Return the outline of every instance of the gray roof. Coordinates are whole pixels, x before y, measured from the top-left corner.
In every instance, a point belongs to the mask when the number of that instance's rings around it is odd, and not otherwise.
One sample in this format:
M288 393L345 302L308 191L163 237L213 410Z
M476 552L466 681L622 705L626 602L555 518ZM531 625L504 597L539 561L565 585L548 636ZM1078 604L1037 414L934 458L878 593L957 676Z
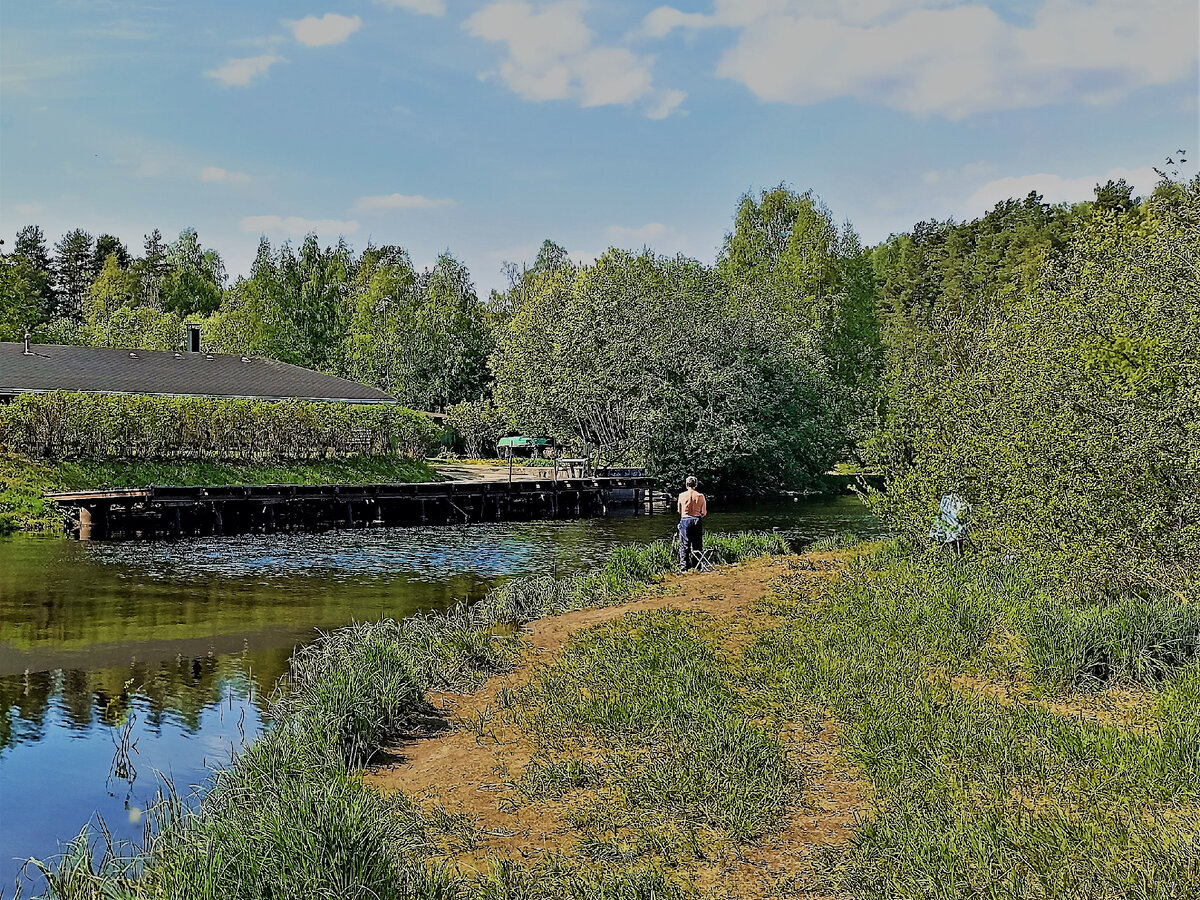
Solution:
M395 398L375 388L277 361L226 354L131 350L33 343L30 355L25 355L23 343L0 342L0 396L37 392L61 391L278 400L293 399L363 403L395 403Z

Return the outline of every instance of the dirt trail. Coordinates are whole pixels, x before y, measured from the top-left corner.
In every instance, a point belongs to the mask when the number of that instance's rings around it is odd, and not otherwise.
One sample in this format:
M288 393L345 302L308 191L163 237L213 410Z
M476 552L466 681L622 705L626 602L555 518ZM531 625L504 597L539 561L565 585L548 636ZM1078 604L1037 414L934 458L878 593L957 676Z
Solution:
M519 777L535 749L525 736L501 724L490 715L502 690L520 688L541 667L553 661L566 641L582 629L611 622L631 612L670 608L701 611L725 620L745 619L748 608L786 574L795 577L798 568L813 578L829 577L843 563L833 555L808 554L801 560L762 559L705 573L672 576L640 598L617 606L581 610L535 621L521 631L529 646L515 670L492 678L473 694L435 693L429 697L446 721L433 723L392 752L396 762L367 772L365 782L387 793L399 789L426 805L440 805L453 814L465 814L477 824L481 841L473 851L453 854L460 865L482 864L489 853L532 858L547 850L568 851L573 832L552 804L520 804L505 783ZM820 847L847 841L856 818L865 808L866 788L842 761L835 727L826 725L817 736L792 734L782 736L804 762L805 795L786 827L738 855L734 865L697 873L701 882L757 881L773 871L775 879ZM741 621L731 637L734 643L749 624Z

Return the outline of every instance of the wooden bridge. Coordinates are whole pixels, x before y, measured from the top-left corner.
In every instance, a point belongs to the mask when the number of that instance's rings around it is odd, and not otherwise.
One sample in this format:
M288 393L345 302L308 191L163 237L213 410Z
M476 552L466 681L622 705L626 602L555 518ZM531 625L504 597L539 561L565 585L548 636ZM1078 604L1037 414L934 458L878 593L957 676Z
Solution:
M152 486L143 488L50 493L46 496L65 510L72 528L82 540L116 537L124 538L308 530L328 528L458 523L606 515L611 505L632 504L636 512L654 501L651 480L645 476L540 479L448 481L409 484L220 486L216 487Z

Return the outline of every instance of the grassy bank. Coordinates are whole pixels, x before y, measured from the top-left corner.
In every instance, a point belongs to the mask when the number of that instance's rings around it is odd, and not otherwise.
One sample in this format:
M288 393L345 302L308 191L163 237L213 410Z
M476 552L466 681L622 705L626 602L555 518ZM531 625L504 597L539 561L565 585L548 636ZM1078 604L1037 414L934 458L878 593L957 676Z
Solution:
M670 878L646 869L552 872L553 860L531 867L505 863L488 872L467 876L438 860L447 842L470 847L475 840L472 823L441 811L423 809L404 796L386 797L366 786L355 773L379 748L396 740L433 711L424 698L432 689L470 689L489 675L512 666L523 644L512 626L556 611L626 601L672 567L670 547L660 541L647 547L619 549L604 568L560 582L536 578L515 580L478 603L437 614L353 626L328 635L296 653L270 704L267 732L230 767L219 772L196 807L167 796L153 814L154 833L139 853L103 846L96 864L92 852L101 836L86 830L49 869L50 896L61 898L140 897L169 898L309 898L314 897L437 898L560 897L565 885L569 896L629 898L673 896ZM728 562L787 549L776 535L735 535L710 538L714 558Z
M439 478L426 461L396 456L352 457L307 461L281 462L225 462L189 460L111 459L89 459L54 461L37 461L12 453L0 453L0 534L15 531L50 531L61 527L58 509L43 500L44 492L163 485L353 484L425 482Z
M195 813L169 801L158 810L159 831L137 861L108 854L98 873L80 841L50 876L56 897L138 897L623 898L847 896L865 898L1078 898L1184 900L1200 890L1200 613L1192 595L1106 602L1072 600L1032 571L990 561L901 554L893 545L840 549L831 541L821 552L756 564L769 589L728 607L714 591L737 591L751 569L707 580L680 609L646 607L576 633L557 654L456 722L473 754L520 747L522 765L498 764L476 789L513 821L553 822L534 845L515 845L508 830L460 811L444 797L380 793L355 775L365 762L432 712L425 699L431 689L467 690L531 657L513 623L637 596L672 564L667 544L618 551L605 568L566 580L519 579L469 609L345 628L298 652L272 703L270 730L235 765L219 774ZM784 549L776 536L714 538L717 558L730 562Z

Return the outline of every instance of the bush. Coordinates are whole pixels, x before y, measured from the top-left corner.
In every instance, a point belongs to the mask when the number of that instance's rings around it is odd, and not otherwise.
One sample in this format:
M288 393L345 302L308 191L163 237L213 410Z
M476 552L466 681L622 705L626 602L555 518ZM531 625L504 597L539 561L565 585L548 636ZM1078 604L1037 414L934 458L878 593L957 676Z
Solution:
M278 402L142 396L113 396L82 393L57 392L19 396L9 405L0 407L0 445L11 451L45 459L132 456L149 458L310 460L331 456L404 454L422 457L438 442L440 431L427 416L396 406L283 401Z

